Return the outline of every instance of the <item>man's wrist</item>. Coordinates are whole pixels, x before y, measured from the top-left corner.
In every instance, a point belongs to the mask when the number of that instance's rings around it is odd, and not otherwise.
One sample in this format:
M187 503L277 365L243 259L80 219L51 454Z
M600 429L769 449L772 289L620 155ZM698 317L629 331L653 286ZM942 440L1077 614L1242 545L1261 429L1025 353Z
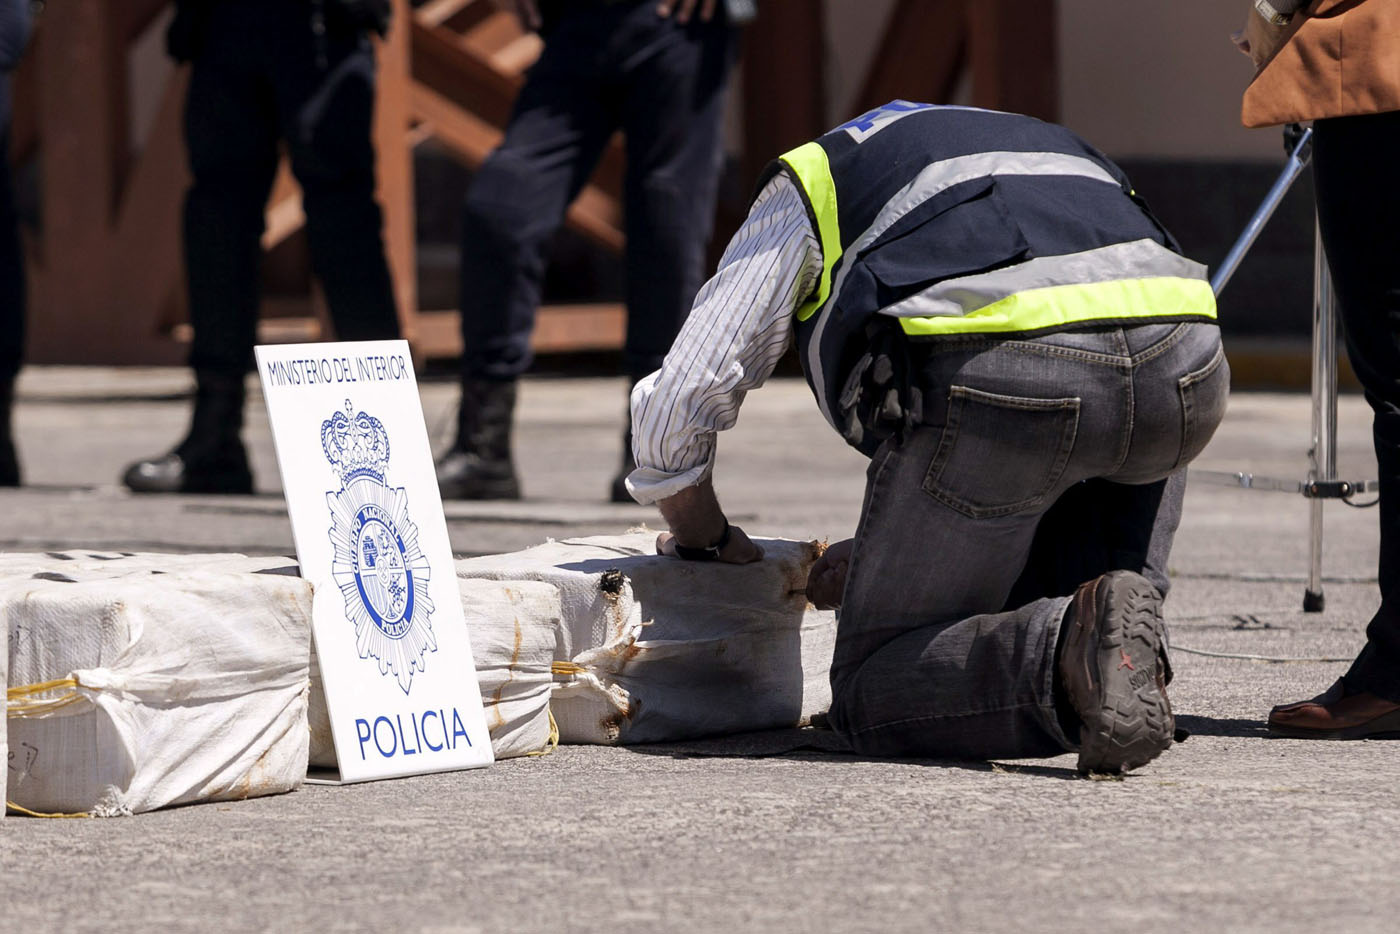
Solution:
M711 561L718 560L720 554L730 541L731 533L731 527L726 518L721 534L709 544L704 546L685 545L676 537L674 544L676 555L684 560L697 561Z

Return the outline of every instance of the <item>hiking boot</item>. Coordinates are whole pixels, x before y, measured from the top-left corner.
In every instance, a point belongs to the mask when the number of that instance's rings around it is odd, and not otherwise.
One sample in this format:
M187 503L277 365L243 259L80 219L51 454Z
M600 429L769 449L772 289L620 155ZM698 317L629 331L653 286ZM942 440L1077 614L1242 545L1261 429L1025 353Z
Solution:
M122 482L135 493L189 493L245 495L253 493L253 480L245 449L240 437L245 394L244 373L197 371L196 376L196 394L190 429L185 439L168 454L132 463L123 473Z
M1167 669L1160 594L1144 577L1131 571L1114 571L1079 586L1066 613L1061 653L1057 666L1064 692L1081 723L1078 768L1081 773L1118 773L1142 766L1164 752L1173 742L1174 720L1166 691Z
M458 417L458 434L453 446L436 462L436 474L442 499L489 500L516 500L522 498L511 456L512 421L517 392L516 381L463 379Z

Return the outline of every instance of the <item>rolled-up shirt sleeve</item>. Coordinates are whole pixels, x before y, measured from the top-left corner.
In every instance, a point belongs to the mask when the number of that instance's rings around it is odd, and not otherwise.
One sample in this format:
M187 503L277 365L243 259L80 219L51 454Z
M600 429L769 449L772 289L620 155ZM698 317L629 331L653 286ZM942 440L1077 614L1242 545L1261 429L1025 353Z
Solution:
M661 369L640 381L632 392L633 451L637 466L626 481L634 499L645 504L669 497L710 477L714 465L716 432L733 427L745 394L768 379L792 338L794 311L813 289L822 271L822 253L799 193L790 179L780 173L767 183L725 251L715 275L702 288Z

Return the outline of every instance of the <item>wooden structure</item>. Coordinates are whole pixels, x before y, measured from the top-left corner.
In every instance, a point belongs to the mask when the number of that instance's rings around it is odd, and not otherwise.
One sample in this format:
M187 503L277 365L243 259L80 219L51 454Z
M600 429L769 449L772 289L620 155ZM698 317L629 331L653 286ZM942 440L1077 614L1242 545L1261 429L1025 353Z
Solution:
M15 159L38 163L40 224L30 237L31 328L27 358L32 362L99 363L177 362L183 358L184 317L179 226L186 178L180 128L186 70L167 68L142 139L132 139L134 49L152 52L169 0L67 0L61 17L50 11L16 80ZM477 167L499 140L524 71L538 54L540 43L490 0L395 0L394 28L381 44L376 134L386 241L405 333L421 357L460 353L456 311L417 307L413 199L413 147L432 137L469 168ZM1055 118L1054 0L898 0L858 96L858 110L896 98L950 101L969 78L972 103ZM750 179L771 156L820 133L830 123L824 82L826 37L813 0L761 0L759 18L747 27L742 74L743 171ZM624 239L621 203L622 150L615 139L597 172L566 218L569 226L609 251L621 251ZM538 351L620 347L625 313L617 304L543 308L535 339ZM329 332L313 292L308 300L268 302L262 324L263 339L314 339ZM297 187L284 165L268 207L264 247L273 253L293 242L304 221ZM717 235L726 238L745 206L723 205Z

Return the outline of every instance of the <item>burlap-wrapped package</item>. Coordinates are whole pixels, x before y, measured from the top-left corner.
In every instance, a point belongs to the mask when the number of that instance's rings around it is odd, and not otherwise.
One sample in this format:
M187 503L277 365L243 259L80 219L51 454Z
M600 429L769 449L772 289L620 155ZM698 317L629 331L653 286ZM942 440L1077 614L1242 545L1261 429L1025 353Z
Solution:
M458 578L545 581L559 588L562 619L552 709L563 743L641 743L800 725L830 705L829 670L835 639L834 614L814 610L805 599L805 577L821 551L817 543L761 539L765 560L748 566L689 562L655 555L655 533L643 530L621 535L556 541L515 553L457 561Z
M199 562L149 555L85 563L75 558L33 559L27 573L16 573L25 561L10 557L0 567L0 618L9 637L8 735L11 753L8 800L26 811L114 816L185 803L239 798L290 791L301 783L306 767L310 586L298 578L281 575L211 571L207 556Z

